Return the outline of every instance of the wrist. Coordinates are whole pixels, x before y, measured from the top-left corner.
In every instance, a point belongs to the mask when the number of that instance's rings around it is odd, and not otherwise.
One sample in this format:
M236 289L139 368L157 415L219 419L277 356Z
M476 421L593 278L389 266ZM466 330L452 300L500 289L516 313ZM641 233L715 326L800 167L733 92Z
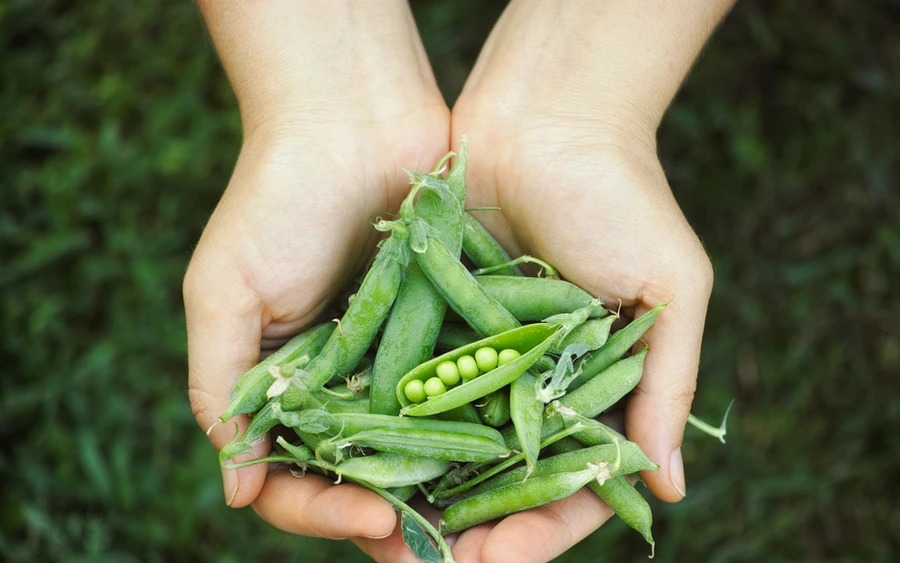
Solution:
M246 130L275 119L332 120L332 116L342 120L377 120L386 118L440 97L406 0L390 0L374 3L325 2L251 3L200 0L200 4L219 55L236 95Z
M535 113L556 114L577 119L594 119L600 114L613 123L612 128L655 130L706 38L728 9L733 0L713 0L698 4L688 0L674 0L662 3L648 0L629 0L546 2L535 0L512 0L489 38L463 94L479 93L473 97L492 96L513 109L510 114Z

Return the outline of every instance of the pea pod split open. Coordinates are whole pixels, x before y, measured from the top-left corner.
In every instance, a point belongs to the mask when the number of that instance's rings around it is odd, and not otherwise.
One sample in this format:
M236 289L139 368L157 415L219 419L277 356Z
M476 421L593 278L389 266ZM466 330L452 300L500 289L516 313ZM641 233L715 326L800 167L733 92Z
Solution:
M427 416L443 412L481 398L509 384L517 378L539 359L552 344L562 327L554 324L538 323L517 328L475 342L448 352L418 366L404 376L397 385L396 391L398 399L403 406L400 415L417 416ZM408 399L404 391L406 384L413 380L425 381L435 376L437 366L445 361L455 361L464 356L473 355L479 348L490 347L497 349L513 349L521 354L514 360L452 388L445 393L429 398L421 403L414 403Z

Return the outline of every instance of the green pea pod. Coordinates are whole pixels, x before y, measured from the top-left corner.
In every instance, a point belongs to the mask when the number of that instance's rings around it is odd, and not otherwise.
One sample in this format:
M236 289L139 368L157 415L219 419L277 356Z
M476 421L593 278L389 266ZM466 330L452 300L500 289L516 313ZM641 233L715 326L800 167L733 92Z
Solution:
M521 322L539 321L557 314L568 313L591 304L594 298L587 292L572 283L556 279L529 277L490 275L483 275L474 277L488 294L500 303ZM597 307L591 314L591 318L599 318L609 314L603 307Z
M500 389L488 395L479 403L478 410L480 416L484 423L495 428L503 427L510 419L511 414L510 409L510 398L508 389Z
M442 508L452 503L445 500L451 497L463 498L459 495L470 496L466 493L481 483L503 473L522 462L525 458L524 453L518 453L507 458L501 462L485 468L485 464L468 464L448 473L439 483L429 497L430 503L435 499L442 501ZM540 450L577 432L583 426L575 425L547 438L540 443Z
M589 350L596 350L604 346L608 339L611 326L616 319L613 316L609 315L603 318L589 320L577 327L560 342L551 348L550 352L554 354L562 354L566 347L573 344L583 344L589 346Z
M478 333L483 336L495 335L521 326L517 319L497 301L488 294L447 246L438 237L428 234L427 245L423 251L413 253L417 262L439 293L456 312ZM417 216L412 210L401 207L401 214L407 225L423 224L422 218Z
M595 482L588 485L593 492L629 526L639 532L651 546L656 546L652 536L652 513L649 505L642 495L622 476L617 476L602 484ZM576 444L562 442L553 445L552 449L560 454L579 449Z
M603 466L594 465L578 472L558 473L529 479L523 483L517 483L494 489L465 499L450 506L442 513L441 530L444 534L458 532L476 525L517 512L545 505L572 495L591 481L602 480L608 477Z
M564 424L568 427L579 425L584 428L573 434L572 438L586 446L593 446L614 443L618 440L622 443L627 442L627 438L615 430L604 424L591 418L585 417L558 402L551 404L556 419L561 418ZM552 430L552 425L547 429Z
M398 384L396 390L398 399L403 406L400 415L419 416L428 416L452 409L481 398L509 384L527 370L549 347L560 330L559 326L539 323L520 327L470 344L446 353L420 365L405 375ZM511 349L518 351L521 355L512 361L450 389L446 393L432 397L420 403L412 403L406 396L404 390L407 383L415 379L425 381L435 376L437 365L446 360L454 361L465 355L473 355L480 347L490 347L498 350Z
M450 350L467 345L479 339L478 335L466 325L457 323L444 323L438 336L437 347L444 350Z
M618 361L591 379L584 385L568 393L559 400L561 404L588 418L593 418L605 411L616 403L636 386L640 380L642 375L644 362L648 349L646 348L632 356Z
M358 365L373 342L397 295L408 258L408 235L399 224L385 226L383 221L379 229L394 230L391 236L380 243L380 250L348 309L341 319L338 329L333 332L320 354L309 363L299 385L290 386L281 397L284 406L289 410L301 409L304 396L303 390L316 390L322 387L336 374L344 375L349 373Z
M633 356L620 360L592 379L585 385L558 399L561 404L582 416L589 418L595 417L612 406L634 388L640 380L647 348ZM562 430L566 426L561 416L556 415L544 419L541 430L541 437L545 438ZM507 428L500 430L505 442L512 449L522 448L514 428Z
M319 354L336 326L332 323L324 323L310 328L291 339L282 347L245 373L235 385L232 391L229 406L219 419L225 423L234 416L256 412L265 405L267 398L267 391L275 379L268 369L273 366L280 366L288 363L304 355L313 357Z
M447 431L429 429L378 427L362 431L350 436L334 441L335 447L344 447L350 445L357 445L374 449L380 451L450 461L464 461L483 462L494 461L511 453L505 446L492 439L476 435Z
M365 481L377 487L386 488L403 487L429 481L441 477L449 468L449 462L437 459L418 457L414 457L392 453L384 452L362 457L350 458L335 466L326 468L340 475L344 475L352 479Z
M553 451L560 451L556 455L539 460L530 478L564 472L578 471L588 463L607 462L611 467L620 454L619 467L612 475L624 475L646 470L655 471L659 469L658 465L649 460L637 444L626 441L621 443L618 451L615 444L607 444L584 448L577 442L572 444L563 439L550 446ZM470 494L478 494L487 490L504 486L526 480L527 467L520 467L496 476L471 490ZM560 446L562 444L570 444L571 450Z
M387 492L397 498L404 502L408 501L409 499L413 497L418 490L417 485L408 485L403 487L394 487L387 489Z
M281 401L277 397L270 400L251 420L249 425L240 439L226 445L220 452L219 457L221 463L240 453L249 449L251 445L262 439L275 426L280 423L279 419L285 410ZM367 393L363 393L354 400L343 400L334 398L319 392L314 393L302 389L302 393L298 395L300 403L307 409L319 408L324 409L330 413L369 413L369 401Z
M542 431L544 403L538 399L536 392L536 377L531 373L526 373L511 383L510 404L511 415L519 445L524 455L529 473L534 470L540 450L540 444L542 437Z
M486 438L496 443L505 450L505 443L500 433L496 429L479 424L441 420L401 417L385 415L369 414L337 413L330 416L333 423L329 430L335 434L339 432L343 435L349 436L378 427L384 428L456 433Z
M470 403L467 403L453 409L436 414L435 417L442 420L473 423L474 424L482 424L483 422L475 406Z
M661 304L634 320L625 327L613 334L602 348L585 357L578 366L582 371L581 375L572 382L569 389L574 390L587 382L592 378L612 365L631 349L634 344L638 342L643 335L654 323L661 311L665 308L667 304Z
M481 224L477 219L467 212L463 217L463 251L478 268L492 267L509 262L511 258L499 243ZM513 266L503 271L503 275L514 276L524 276L518 267Z
M371 394L372 413L397 415L401 407L394 390L400 377L432 356L446 311L446 304L417 263L413 262L409 266L384 330L376 356ZM422 191L416 204L416 213L430 224L453 256L459 258L462 241L462 231L463 201L466 195L465 172L467 165L466 143L463 139L459 157L448 175L448 182L430 177L423 181L444 184L440 189L447 191L449 195L430 189Z

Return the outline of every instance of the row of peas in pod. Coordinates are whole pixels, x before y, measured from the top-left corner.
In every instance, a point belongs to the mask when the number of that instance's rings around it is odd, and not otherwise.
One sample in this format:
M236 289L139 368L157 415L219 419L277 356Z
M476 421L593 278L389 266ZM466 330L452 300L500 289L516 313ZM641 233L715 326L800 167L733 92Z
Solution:
M499 353L492 347L482 347L475 351L474 357L470 355L463 355L455 361L445 360L435 367L435 376L423 381L419 379L414 379L405 384L404 393L409 400L416 403L424 401L427 397L435 397L446 393L448 388L452 388L461 382L465 382L473 379L481 374L513 361L521 355L516 349L503 349Z
M379 494L401 511L405 542L420 560L451 562L454 557L443 535L563 499L586 486L653 545L650 506L625 477L659 469L637 445L594 418L617 403L639 383L648 350L632 351L666 305L660 305L614 331L615 316L585 290L561 279L551 264L526 255L513 260L465 207L467 156L465 138L450 170L451 152L429 173L410 172L411 189L395 220L376 220L374 228L386 233L374 261L339 319L310 327L246 373L236 384L222 421L249 414L247 429L219 453L222 468L237 469L253 463L281 463L303 467L307 479L316 474L361 485ZM232 457L246 452L276 426L284 427L269 457L234 463ZM417 494L442 511L440 526L434 526L406 502ZM519 266L532 261L543 276L524 276ZM719 430L700 424L723 437L724 425Z

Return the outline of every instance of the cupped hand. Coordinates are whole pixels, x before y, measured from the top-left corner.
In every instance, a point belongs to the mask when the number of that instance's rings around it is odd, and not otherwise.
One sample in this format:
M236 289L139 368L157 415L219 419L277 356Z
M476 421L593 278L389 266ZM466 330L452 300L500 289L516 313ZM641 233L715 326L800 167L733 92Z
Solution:
M514 76L515 62L504 58L503 47L489 43L485 50L493 55L480 61L453 112L452 138L465 133L469 138L468 207L500 206L501 212L480 211L479 218L513 255L525 253L540 257L558 268L562 276L602 298L613 311L621 306L626 315L638 315L663 302L669 305L643 339L650 348L642 380L626 405L625 418L627 434L660 466L659 472L645 472L642 477L656 497L671 503L682 499L686 491L680 447L695 388L703 328L712 285L712 268L704 249L676 203L655 152L655 124L648 125L622 108L604 108L553 83L553 76ZM549 561L588 535L610 517L611 511L587 489L569 499L508 517L498 523L480 526L462 534L454 549L460 562Z
M187 321L191 403L198 422L219 450L235 436L234 424L215 424L227 405L233 385L244 372L258 362L262 351L275 349L310 324L365 265L379 236L370 221L377 212L396 210L409 187L403 168L428 169L448 150L448 111L443 104L402 103L398 96L396 112L367 118L348 118L349 110L334 116L276 114L251 128L228 186L197 245L183 284ZM313 475L297 480L288 472L268 472L264 464L237 470L223 469L225 500L232 507L251 505L267 522L293 533L330 538L359 536L382 537L392 532L396 519L392 507L374 493L352 485L333 486L329 480ZM265 455L270 447L267 439L237 461ZM247 416L235 417L240 432L247 426Z

